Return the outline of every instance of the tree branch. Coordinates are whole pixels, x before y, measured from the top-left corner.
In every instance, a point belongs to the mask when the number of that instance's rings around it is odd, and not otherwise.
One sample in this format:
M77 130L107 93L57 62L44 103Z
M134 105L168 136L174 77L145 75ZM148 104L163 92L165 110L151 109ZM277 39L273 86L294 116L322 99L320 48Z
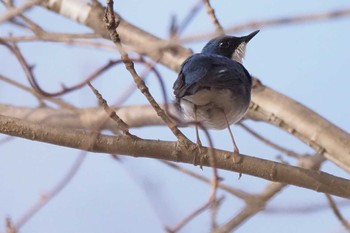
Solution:
M31 8L35 5L40 4L42 0L30 0L21 4L20 6L12 7L6 12L4 14L0 15L0 24L1 24L12 19L13 18L23 13L27 10Z
M0 133L42 142L94 152L113 154L120 154L138 157L144 157L192 164L194 157L200 158L203 166L211 166L208 157L208 148L203 147L199 153L195 144L190 145L182 143L156 140L147 140L124 136L108 136L97 133L80 130L63 129L30 122L0 115ZM350 182L349 180L338 177L320 171L310 170L257 158L241 154L242 162L238 164L233 162L231 156L231 152L215 149L216 159L216 168L237 172L258 177L275 182L285 183L329 194L346 198L350 198ZM94 137L93 141L89 140Z

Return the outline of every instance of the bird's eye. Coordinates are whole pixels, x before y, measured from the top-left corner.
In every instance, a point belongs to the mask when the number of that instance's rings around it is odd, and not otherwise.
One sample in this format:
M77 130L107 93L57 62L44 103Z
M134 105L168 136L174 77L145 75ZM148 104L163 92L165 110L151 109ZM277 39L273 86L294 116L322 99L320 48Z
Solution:
M221 48L228 48L229 46L229 42L225 41L221 42L219 44L220 49Z

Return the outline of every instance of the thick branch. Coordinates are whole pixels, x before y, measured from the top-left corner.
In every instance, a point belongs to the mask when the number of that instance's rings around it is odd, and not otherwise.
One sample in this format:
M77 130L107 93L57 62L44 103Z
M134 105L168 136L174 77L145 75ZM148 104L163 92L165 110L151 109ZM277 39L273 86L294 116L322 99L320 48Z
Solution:
M132 156L153 158L192 164L195 156L201 160L203 166L209 166L209 161L206 156L207 152L206 148L202 148L202 153L199 153L194 144L189 147L185 145L175 142L137 139L133 137L123 136L108 136L96 133L77 130L62 129L57 127L51 127L26 121L0 115L0 132L9 135L63 146L95 152L113 154L122 154ZM231 152L220 150L214 150L217 158L216 165L217 168L246 174L277 182L285 183L302 187L346 198L350 198L350 181L342 178L318 171L305 169L249 156L242 155L242 162L238 164L233 162L231 156ZM90 145L86 143L92 142ZM93 142L91 138L94 138Z
M0 115L9 116L20 119L26 120L30 122L43 124L43 125L59 127L63 129L76 129L95 130L98 125L101 130L107 129L118 133L119 130L114 121L110 119L108 115L103 108L92 108L70 109L56 109L48 107L42 107L34 108L0 104ZM150 105L141 105L139 106L132 106L115 109L118 116L132 128L147 126L162 125L165 124ZM175 115L175 111L170 104L168 108ZM101 122L105 122L102 126Z

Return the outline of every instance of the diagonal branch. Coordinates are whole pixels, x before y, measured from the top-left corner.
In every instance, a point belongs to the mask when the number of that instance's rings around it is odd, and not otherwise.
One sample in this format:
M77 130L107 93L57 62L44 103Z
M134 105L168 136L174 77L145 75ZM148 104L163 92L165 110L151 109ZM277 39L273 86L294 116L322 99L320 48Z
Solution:
M175 122L174 122L167 116L165 112L154 99L145 83L135 70L133 61L129 57L128 53L124 49L121 43L121 40L119 35L119 31L118 27L121 19L114 15L113 6L113 0L108 0L107 3L108 6L105 12L104 19L103 17L107 29L113 42L116 46L121 56L121 58L126 68L129 72L138 88L164 122L177 138L182 141L190 141L186 137L178 128Z
M225 34L224 30L217 17L215 13L215 11L211 5L209 0L203 0L205 6L207 10L207 13L210 17L215 28L216 32L216 34L220 35L224 35Z
M146 140L124 136L109 136L96 133L79 130L62 129L57 127L50 127L42 124L30 123L26 121L0 115L0 133L9 135L53 144L93 152L113 154L120 154L139 157L144 157L192 164L195 156L202 159L202 166L210 166L210 162L207 157L208 148L203 147L201 151L195 150L195 144L190 149L184 143L154 140ZM216 149L212 149L215 153L217 157L216 168L254 176L276 182L285 183L329 194L346 198L350 198L350 181L321 171L310 170L288 165L257 158L246 155L242 155L242 162L238 164L233 162L230 158L231 152ZM94 143L89 142L91 138L94 138Z
M350 8L344 8L346 9L341 9L325 12L319 12L315 13L281 18L271 19L265 19L253 21L245 23L238 25L232 25L225 29L225 34L233 34L245 30L249 30L275 26L284 26L292 24L298 24L310 22L317 22L317 21L333 19L344 17L350 17ZM207 32L203 33L196 33L195 35L191 35L181 38L180 41L184 43L186 42L203 40L211 38L220 35L216 32Z
M27 10L38 4L39 4L44 0L29 0L23 3L19 6L9 8L4 14L0 16L0 24L10 20L15 17L22 14L23 13Z

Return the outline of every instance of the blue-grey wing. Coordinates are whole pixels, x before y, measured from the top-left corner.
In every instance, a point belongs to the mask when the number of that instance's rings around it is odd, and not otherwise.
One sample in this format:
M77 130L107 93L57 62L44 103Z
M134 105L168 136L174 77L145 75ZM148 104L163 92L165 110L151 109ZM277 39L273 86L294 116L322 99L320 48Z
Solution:
M245 85L250 88L251 84L251 77L247 70L239 63L228 58L218 55L196 54L188 58L182 65L181 70L176 81L175 82L173 87L176 98L180 98L187 95L191 95L202 89L209 88L219 88L234 89Z

